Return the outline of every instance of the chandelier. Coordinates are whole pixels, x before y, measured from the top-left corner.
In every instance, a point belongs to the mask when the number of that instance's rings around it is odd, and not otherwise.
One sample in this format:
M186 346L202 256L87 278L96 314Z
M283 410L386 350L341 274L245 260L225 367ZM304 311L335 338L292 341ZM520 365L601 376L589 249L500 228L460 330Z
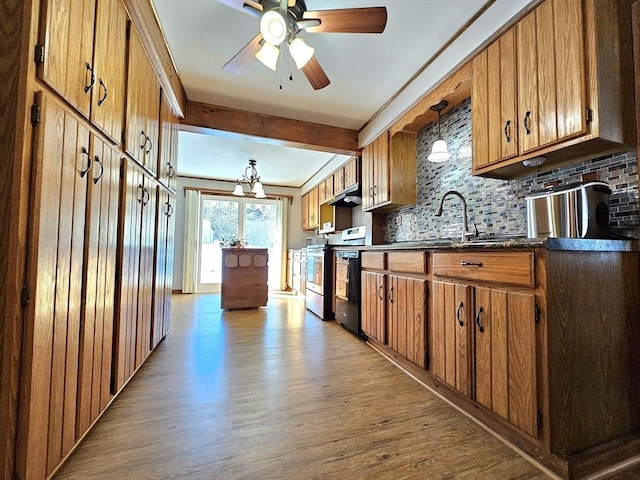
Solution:
M233 195L240 196L244 196L244 189L242 184L247 185L256 198L265 198L266 196L256 168L256 160L250 159L249 164L246 168L241 180L238 180L233 192Z

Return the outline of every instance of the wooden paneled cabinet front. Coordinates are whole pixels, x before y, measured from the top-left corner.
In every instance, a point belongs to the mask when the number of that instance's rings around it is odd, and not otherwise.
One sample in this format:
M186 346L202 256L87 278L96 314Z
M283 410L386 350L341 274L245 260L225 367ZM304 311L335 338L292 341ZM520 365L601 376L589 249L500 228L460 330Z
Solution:
M362 211L391 211L409 205L414 205L416 201L416 142L415 135L399 132L390 137L389 132L385 132L362 150Z
M36 51L39 78L53 89L115 142L120 143L124 107L127 28L128 19L122 0L47 0L42 3L42 26Z
M362 310L362 330L369 337L385 345L404 358L424 369L427 367L427 279L420 276L426 274L426 255L425 251L401 252L362 252L361 306Z
M538 438L537 416L536 321L536 297L534 291L519 291L521 287L533 288L533 252L451 252L437 252L433 254L434 273L432 306L433 373L451 387L497 414L532 438ZM505 282L500 286L478 284L474 282ZM502 272L501 276L491 272L497 269ZM447 276L460 280L447 280Z
M602 154L635 145L633 112L624 104L633 94L633 79L631 49L627 44L631 37L630 0L615 0L603 2L596 0L546 0L472 60L472 108L473 174L501 178L511 178L528 172L521 160L541 155L546 157L548 164Z
M334 193L339 193L359 183L359 179L358 172L359 172L358 165L359 161L358 157L354 157L346 163L333 174Z
M314 230L318 228L320 224L319 205L319 186L318 185L302 196L302 226L303 230Z

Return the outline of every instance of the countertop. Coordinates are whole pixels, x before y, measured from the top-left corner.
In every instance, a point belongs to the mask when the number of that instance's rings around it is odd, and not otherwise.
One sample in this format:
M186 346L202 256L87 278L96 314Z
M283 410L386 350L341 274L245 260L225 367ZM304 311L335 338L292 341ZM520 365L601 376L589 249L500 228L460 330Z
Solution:
M623 251L636 252L640 251L640 241L635 239L597 239L563 238L532 239L520 236L481 236L461 243L460 238L450 239L429 239L413 241L404 241L385 244L362 246L334 245L333 248L337 250L386 250L419 249L447 250L456 249L493 249L516 248L544 248L548 250L581 251L596 251L600 252L613 251L619 252Z

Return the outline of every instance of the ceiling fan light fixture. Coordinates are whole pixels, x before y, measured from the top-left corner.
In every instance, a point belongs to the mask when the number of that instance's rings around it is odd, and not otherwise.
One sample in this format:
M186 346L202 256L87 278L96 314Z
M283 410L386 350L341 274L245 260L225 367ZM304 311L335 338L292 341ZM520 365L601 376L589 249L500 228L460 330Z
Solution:
M263 14L260 21L260 31L264 39L269 43L275 46L280 45L286 38L288 31L286 20L278 10L271 10Z
M313 57L315 49L307 44L306 43L303 38L298 37L293 39L289 45L289 51L291 55L295 62L297 68L302 69L309 61Z
M277 66L277 62L280 52L279 48L273 45L268 42L265 42L259 51L255 55L256 58L267 67L276 72Z

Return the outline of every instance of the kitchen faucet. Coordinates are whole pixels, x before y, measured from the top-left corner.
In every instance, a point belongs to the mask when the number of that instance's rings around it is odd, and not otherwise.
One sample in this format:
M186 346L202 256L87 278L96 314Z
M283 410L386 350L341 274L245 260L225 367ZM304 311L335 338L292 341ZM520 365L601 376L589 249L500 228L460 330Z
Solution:
M452 195L459 197L462 203L463 211L463 221L461 237L461 241L465 242L467 237L474 237L478 235L477 227L474 222L473 227L473 231L468 231L467 208L466 201L463 195L457 191L451 190L445 193L442 197L437 211L434 216L440 217L442 215L443 207L443 203L447 196Z

